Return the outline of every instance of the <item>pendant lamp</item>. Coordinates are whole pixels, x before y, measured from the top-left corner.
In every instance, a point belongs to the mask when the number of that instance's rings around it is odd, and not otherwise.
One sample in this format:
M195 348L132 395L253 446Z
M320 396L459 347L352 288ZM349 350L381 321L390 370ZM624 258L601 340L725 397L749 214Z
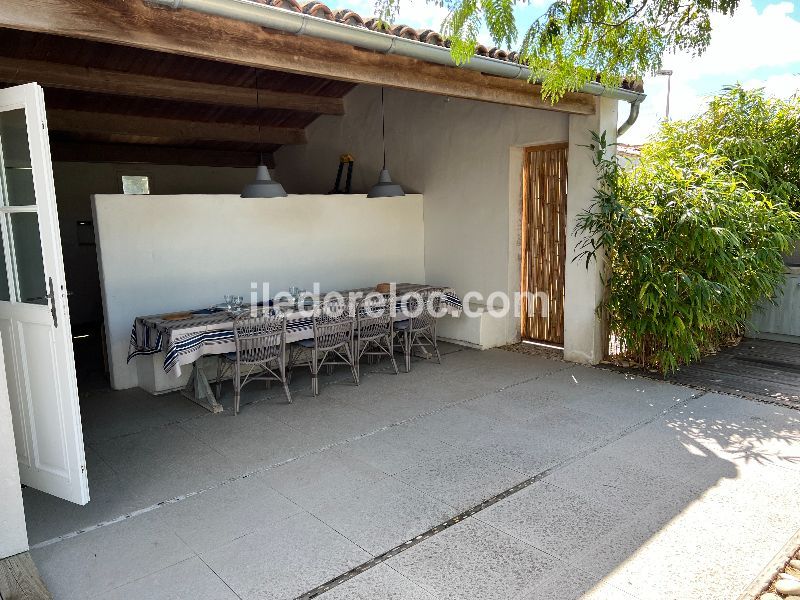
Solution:
M257 168L255 180L245 186L241 194L241 198L263 198L286 197L287 194L281 184L271 179L268 168L264 165L263 162Z
M259 166L257 168L255 180L245 186L241 194L241 198L263 198L286 197L287 193L281 184L271 179L269 171L264 162L262 153ZM257 98L256 98L258 125L258 141L260 147L261 145L261 123L259 85L258 71L256 68L255 73Z
M384 97L384 88L381 88L381 107L382 129L383 161L383 165L379 175L378 182L372 187L367 195L368 198L385 197L396 197L406 195L400 185L392 182L389 172L386 166L385 122Z

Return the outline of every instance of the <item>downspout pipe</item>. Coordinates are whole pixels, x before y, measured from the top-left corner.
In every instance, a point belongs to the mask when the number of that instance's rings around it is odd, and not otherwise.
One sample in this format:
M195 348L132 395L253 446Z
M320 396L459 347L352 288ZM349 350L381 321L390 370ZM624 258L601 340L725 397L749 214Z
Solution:
M638 118L640 110L640 106L644 98L640 100L636 101L630 103L630 110L629 115L625 122L620 125L617 132L617 137L621 136L627 131L631 128Z
M487 74L512 79L531 79L531 71L526 65L476 55L463 65L457 65L453 60L449 49L364 28L328 20L267 5L248 0L144 0L147 4L176 10L185 9L251 23L263 27L297 35L306 35L346 44L365 49L387 54L395 54L445 66L465 68ZM639 106L646 96L639 92L617 88L610 88L595 82L590 82L581 88L580 92L625 101L631 105L629 117L618 130L618 136L628 130L638 118Z

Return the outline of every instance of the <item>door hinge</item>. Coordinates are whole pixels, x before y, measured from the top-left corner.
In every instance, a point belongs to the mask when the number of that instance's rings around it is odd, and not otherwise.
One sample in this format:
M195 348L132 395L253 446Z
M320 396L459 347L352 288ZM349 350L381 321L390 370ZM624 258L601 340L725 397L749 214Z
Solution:
M49 292L48 297L52 314L54 326L56 329L58 326L57 311L56 306L56 302L52 277L49 277Z

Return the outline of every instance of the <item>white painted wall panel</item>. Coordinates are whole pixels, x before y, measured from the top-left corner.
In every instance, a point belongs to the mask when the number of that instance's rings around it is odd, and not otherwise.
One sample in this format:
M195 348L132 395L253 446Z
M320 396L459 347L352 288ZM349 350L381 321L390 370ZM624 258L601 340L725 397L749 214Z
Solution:
M521 146L568 141L568 116L561 113L435 96L386 88L385 95L387 165L394 179L408 190L424 194L425 226L425 266L429 282L453 286L462 296L469 290L479 291L485 298L496 290L512 294L519 291L521 190ZM324 192L332 187L339 155L347 152L355 156L353 191L366 192L376 180L382 162L380 88L360 85L345 97L345 116L321 116L307 128L308 144L282 147L276 154L277 175L290 192ZM519 334L519 320L511 316L498 323L469 324L464 318L442 323L441 335L482 347L513 341ZM494 332L482 340L480 331ZM483 319L498 320L485 314Z
M269 282L275 292L296 285L309 289L316 280L324 290L369 286L385 281L425 282L424 253L423 197L417 194L399 198L369 199L362 195L333 196L313 195L271 199L245 199L232 195L131 196L119 195L98 195L94 197L95 222L113 388L122 389L138 385L136 364L126 364L131 325L136 316L198 308L221 302L224 293L238 293L249 298L251 282Z

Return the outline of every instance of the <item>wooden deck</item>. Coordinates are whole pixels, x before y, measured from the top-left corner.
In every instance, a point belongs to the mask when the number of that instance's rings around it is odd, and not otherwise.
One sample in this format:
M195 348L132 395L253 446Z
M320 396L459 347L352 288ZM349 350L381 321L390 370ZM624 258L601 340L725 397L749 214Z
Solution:
M724 349L715 355L707 357L700 362L682 368L666 378L673 382L712 391L728 393L764 401L769 401L800 408L800 344L758 339L745 338L738 346Z
M52 600L52 596L41 579L37 568L28 552L26 552L0 560L0 600Z

